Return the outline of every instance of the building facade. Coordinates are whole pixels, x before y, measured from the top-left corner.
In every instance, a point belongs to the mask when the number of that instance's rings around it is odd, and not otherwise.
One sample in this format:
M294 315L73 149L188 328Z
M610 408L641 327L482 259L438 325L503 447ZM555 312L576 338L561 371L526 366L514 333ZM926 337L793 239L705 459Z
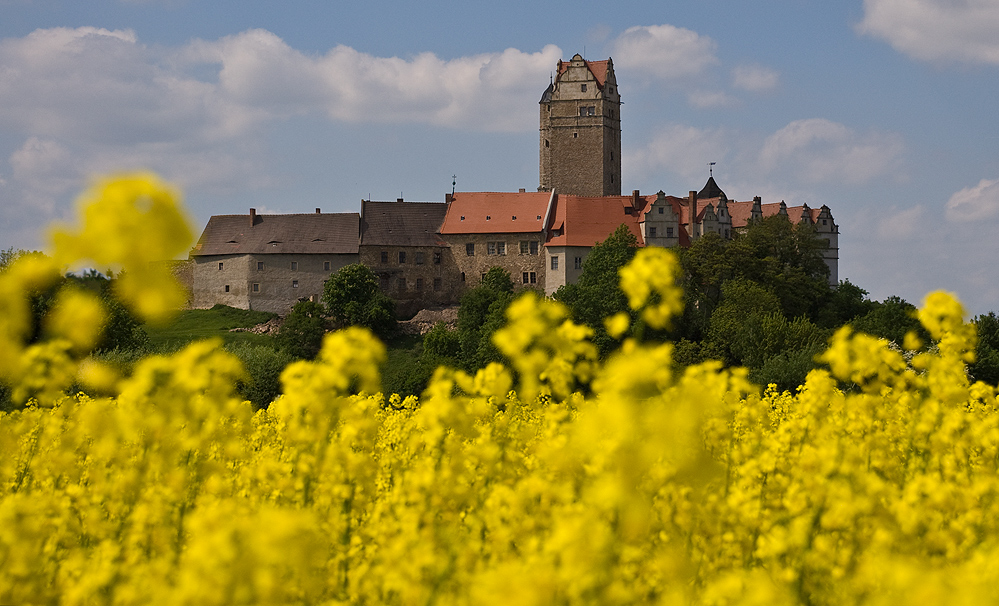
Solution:
M540 180L539 191L591 196L621 195L621 155L620 98L611 58L605 61L587 61L577 54L569 62L559 61L556 67L556 75L540 100Z
M477 286L492 266L508 270L517 289L537 289L549 294L578 280L590 250L624 224L641 246L684 247L712 232L729 240L753 221L780 214L793 223L811 224L828 245L822 254L830 270L830 284L838 284L838 228L828 207L788 206L783 202L764 204L759 196L744 202L730 200L711 175L700 191L691 190L684 198L663 193L621 195L621 162L620 97L612 61L586 61L578 54L556 65L556 74L540 100L539 185L537 192L463 192L446 194L444 203L362 201L360 214L263 215L212 217L192 255L192 307L210 307L216 303L286 313L299 298L318 299L330 274L349 263L362 262L378 276L380 288L396 301L400 315L408 316L422 308L456 303L466 289Z

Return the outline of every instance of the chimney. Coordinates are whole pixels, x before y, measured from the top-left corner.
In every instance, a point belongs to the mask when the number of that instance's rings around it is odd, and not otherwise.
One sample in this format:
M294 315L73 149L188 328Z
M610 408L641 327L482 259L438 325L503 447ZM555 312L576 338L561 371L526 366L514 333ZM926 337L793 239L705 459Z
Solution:
M519 191L519 193L526 193L526 189L524 188L520 188Z
M633 190L632 195L632 204L633 208L637 211L640 207L640 190Z
M690 235L693 240L698 236L697 224L698 207L697 204L697 192L690 189L688 196L688 203L690 214L689 221L690 231Z
M250 221L250 225L251 227L255 224L256 220L256 212L255 208L251 208L249 209Z
M447 192L445 194L445 203L449 204L451 203L453 199L453 195L451 193Z
M397 203L401 203L405 200L404 199L400 197L401 198L397 198Z
M315 210L316 215L317 214L321 214L321 209L317 207Z

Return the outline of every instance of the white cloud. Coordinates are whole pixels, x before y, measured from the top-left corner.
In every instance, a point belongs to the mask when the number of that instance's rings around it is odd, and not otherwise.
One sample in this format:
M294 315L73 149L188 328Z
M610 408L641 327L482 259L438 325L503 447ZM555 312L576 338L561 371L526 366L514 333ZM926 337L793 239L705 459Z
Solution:
M878 221L877 233L880 240L905 240L925 230L922 224L925 216L924 208L921 204L917 206L901 210L894 206L888 209L887 214Z
M982 179L977 186L962 189L951 196L946 204L946 216L948 220L961 222L995 218L999 213L999 180L990 180Z
M715 56L716 43L708 37L700 35L693 31L666 24L660 25L631 27L621 34L611 45L615 68L634 71L648 79L670 79L686 77L699 74L707 67L718 62Z
M691 106L703 109L718 107L724 107L736 105L737 100L723 92L719 91L695 91L688 95L688 102Z
M743 65L732 69L733 85L736 88L752 92L764 92L773 89L778 85L779 75L775 70L763 66L755 65Z
M772 135L765 141L759 153L759 161L764 171L779 171L785 174L794 174L798 179L813 183L839 181L852 184L863 183L897 169L904 147L900 136L896 134L872 132L865 134L860 134L841 124L824 119L817 118L794 121Z
M914 58L929 61L958 61L999 65L999 3L994 0L864 0L864 20L856 27L859 32L886 40L897 50Z
M632 151L625 151L622 164L629 172L633 172L639 180L669 171L691 182L706 179L708 161L722 161L728 154L730 150L727 133L720 129L702 129L685 125L672 125L659 130L645 146Z

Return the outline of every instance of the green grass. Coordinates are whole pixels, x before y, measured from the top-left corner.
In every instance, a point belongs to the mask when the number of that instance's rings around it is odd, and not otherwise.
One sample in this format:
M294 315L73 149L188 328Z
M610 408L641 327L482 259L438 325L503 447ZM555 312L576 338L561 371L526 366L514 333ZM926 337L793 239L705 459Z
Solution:
M171 350L191 341L220 336L226 344L246 343L274 347L273 337L244 332L228 332L233 328L248 328L272 319L276 314L258 311L242 310L222 305L217 305L209 310L185 310L179 313L170 324L163 326L144 325L150 339L150 345L157 350Z

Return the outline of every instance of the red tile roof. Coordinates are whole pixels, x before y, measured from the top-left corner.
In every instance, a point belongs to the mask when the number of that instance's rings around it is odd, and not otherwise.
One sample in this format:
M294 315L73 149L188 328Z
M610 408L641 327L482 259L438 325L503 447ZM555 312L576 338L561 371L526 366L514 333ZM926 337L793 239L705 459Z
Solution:
M605 83L609 64L609 60L603 60L599 61L584 61L596 80L598 87L603 88ZM558 78L567 71L570 65L569 61L560 61L558 64Z
M640 212L632 212L632 196L583 197L572 195L558 195L554 221L546 245L551 246L578 246L591 247L604 240L623 223L635 235L640 245L644 245L644 241L639 223L644 209L656 199L656 195L640 197Z
M751 216L753 201L728 201L727 204L732 221L733 228L741 228L747 225ZM762 214L764 218L778 214L781 203L767 203L761 205ZM793 223L799 223L804 208L803 206L787 207L788 218ZM809 209L811 217L813 222L817 220L821 209ZM698 200L699 206L702 201Z
M454 194L441 227L440 234L511 233L540 232L544 229L543 223L551 193L544 192L459 192Z

